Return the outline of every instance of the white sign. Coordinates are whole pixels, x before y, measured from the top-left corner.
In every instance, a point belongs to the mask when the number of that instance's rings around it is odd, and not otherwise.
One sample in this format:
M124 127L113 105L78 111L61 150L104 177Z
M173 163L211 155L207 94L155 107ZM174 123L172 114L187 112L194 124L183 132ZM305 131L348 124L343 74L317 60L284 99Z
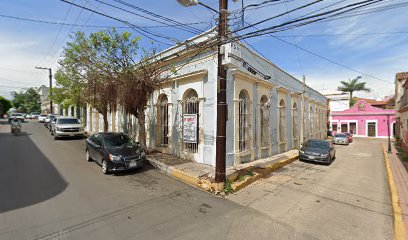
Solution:
M183 141L187 143L197 143L197 125L198 121L197 114L183 114Z
M241 48L239 44L237 43L232 42L232 43L223 44L222 49L224 55L223 62L222 64L227 66L230 67L237 67L242 65L241 58Z

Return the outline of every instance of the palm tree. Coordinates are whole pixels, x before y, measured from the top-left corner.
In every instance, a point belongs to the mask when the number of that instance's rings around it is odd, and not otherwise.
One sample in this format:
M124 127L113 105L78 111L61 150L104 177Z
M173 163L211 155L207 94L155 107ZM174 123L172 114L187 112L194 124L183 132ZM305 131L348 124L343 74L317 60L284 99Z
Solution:
M361 79L361 76L357 76L356 78L346 81L341 81L341 86L338 87L338 91L347 92L351 93L350 94L350 99L349 103L350 107L352 107L353 99L353 92L358 91L370 92L371 90L365 86L366 82L358 82L359 79Z

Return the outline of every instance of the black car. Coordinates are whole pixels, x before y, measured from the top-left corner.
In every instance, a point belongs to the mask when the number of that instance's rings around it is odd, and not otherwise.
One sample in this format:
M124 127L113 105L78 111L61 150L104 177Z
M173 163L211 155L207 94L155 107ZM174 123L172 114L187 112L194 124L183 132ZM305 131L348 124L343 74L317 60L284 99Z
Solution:
M146 156L144 151L140 148L139 144L135 143L131 137L123 133L97 133L86 139L86 159L89 161L94 161L102 166L102 173L107 174L110 172L131 169L143 167L146 161Z
M312 140L309 140L304 143L299 151L299 159L302 161L309 161L320 162L328 164L330 164L335 158L336 151L332 143L324 140L310 139Z

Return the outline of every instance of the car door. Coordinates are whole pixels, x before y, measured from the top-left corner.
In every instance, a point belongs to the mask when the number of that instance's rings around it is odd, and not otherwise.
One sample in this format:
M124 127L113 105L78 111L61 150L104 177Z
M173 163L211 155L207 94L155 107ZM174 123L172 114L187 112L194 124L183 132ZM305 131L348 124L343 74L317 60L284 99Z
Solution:
M104 145L103 136L99 134L98 133L96 140L96 144L97 142L98 147L95 148L95 152L97 161L101 164L102 164L102 162L104 155L103 153L104 149Z
M100 134L96 134L92 136L91 136L89 140L88 141L89 146L88 147L88 151L90 156L94 161L98 161L98 155L97 151L98 145L100 148L100 144L98 144L98 135Z

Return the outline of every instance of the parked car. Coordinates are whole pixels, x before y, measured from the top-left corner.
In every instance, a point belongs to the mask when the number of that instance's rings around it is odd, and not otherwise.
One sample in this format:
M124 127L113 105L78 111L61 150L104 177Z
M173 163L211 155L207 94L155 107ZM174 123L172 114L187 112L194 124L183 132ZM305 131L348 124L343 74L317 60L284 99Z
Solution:
M79 136L83 137L84 135L84 129L79 119L78 119L74 117L56 117L56 120L53 129L52 135L54 135L54 139L57 139L61 137L72 137Z
M123 133L98 133L93 135L86 140L86 159L89 161L94 161L102 166L102 172L105 174L116 171L138 168L144 166L146 161L146 156L144 151L140 148L139 144L134 142L132 138Z
M24 114L20 113L14 113L10 114L8 118L8 122L10 123L12 119L16 118L17 119L21 122L24 122Z
M348 137L349 143L353 142L353 135L351 133L347 132L343 132L342 134L346 135Z
M24 118L27 119L31 119L31 114L28 114L28 113L24 115Z
M41 115L38 113L34 112L32 113L31 114L31 119L39 119L37 118Z
M38 117L38 122L43 123L44 123L46 118L48 115L46 114L40 114Z
M335 134L332 141L334 144L338 144L349 145L349 140L348 136L342 133L338 133L336 134Z
M308 140L304 143L299 151L299 159L302 161L311 161L324 163L329 164L335 159L335 156L336 152L334 147L332 143L324 140L313 139L309 139L311 140Z

